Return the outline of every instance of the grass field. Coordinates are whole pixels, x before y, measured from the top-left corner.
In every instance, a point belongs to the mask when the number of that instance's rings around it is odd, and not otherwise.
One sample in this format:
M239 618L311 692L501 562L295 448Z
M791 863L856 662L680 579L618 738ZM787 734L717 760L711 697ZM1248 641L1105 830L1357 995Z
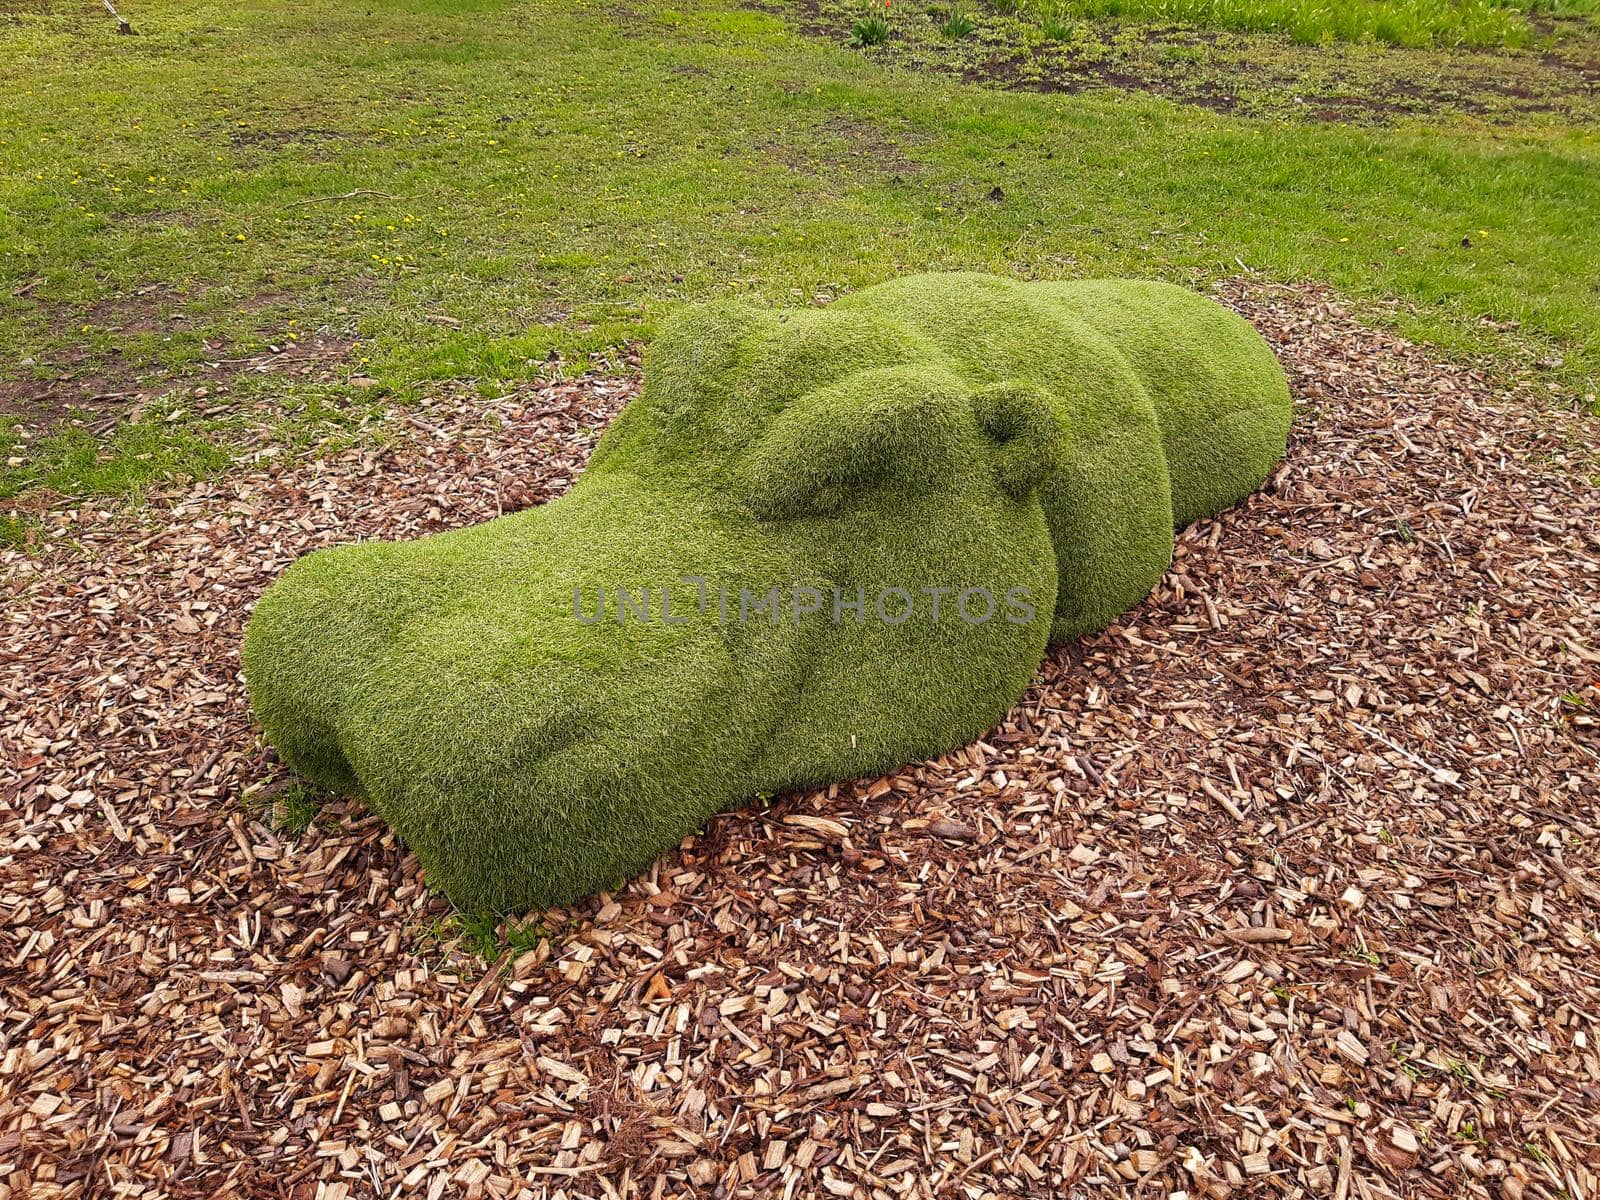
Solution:
M439 379L467 378L491 390L648 336L664 312L685 301L733 295L765 302L811 302L904 271L961 267L1041 278L1123 273L1197 284L1247 271L1266 279L1323 281L1448 352L1551 364L1553 380L1589 389L1600 343L1593 188L1600 155L1594 125L1543 111L1374 125L1291 118L1244 118L1127 89L1058 94L1011 90L845 47L846 27L820 29L802 8L548 2L214 3L180 0L147 10L124 6L140 36L120 37L100 10L63 3L0 14L0 341L0 403L11 417L0 494L122 492L168 474L213 469L229 439L266 421L292 432L360 418ZM228 374L227 364L273 357L320 337L325 372ZM933 22L943 6L896 10L895 20ZM1508 72L1538 61L1530 52L1499 52ZM147 396L132 427L125 397Z
M1301 42L1375 41L1402 46L1522 46L1539 39L1540 25L1564 18L1587 17L1597 10L1593 0L1284 0L998 0L1001 8L1022 8L1048 21L1059 22L1076 17L1113 17L1166 22L1184 22L1213 28L1255 32L1282 32Z

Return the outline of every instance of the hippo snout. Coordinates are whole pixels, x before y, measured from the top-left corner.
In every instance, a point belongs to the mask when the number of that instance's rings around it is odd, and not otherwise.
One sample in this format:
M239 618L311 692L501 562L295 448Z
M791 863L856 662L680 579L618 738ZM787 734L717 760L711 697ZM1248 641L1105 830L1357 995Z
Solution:
M764 622L734 628L680 576L711 569L706 552L737 564L741 584L797 576L795 566L750 529L733 535L677 504L669 518L655 503L582 503L536 510L416 543L362 545L315 552L292 567L260 600L248 631L243 658L252 701L269 739L289 765L325 788L361 795L419 855L430 879L463 907L507 910L567 901L622 880L719 810L770 736L781 694L796 687L798 629ZM627 549L596 555L596 544L627 530Z

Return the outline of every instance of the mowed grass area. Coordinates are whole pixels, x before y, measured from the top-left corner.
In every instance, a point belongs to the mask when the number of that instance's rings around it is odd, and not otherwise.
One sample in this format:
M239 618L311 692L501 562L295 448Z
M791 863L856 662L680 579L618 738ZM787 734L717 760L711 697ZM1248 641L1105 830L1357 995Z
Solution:
M1536 40L1551 21L1590 16L1600 9L1595 0L990 0L991 7L1027 9L1046 21L1059 22L1075 17L1113 17L1166 22L1174 21L1245 32L1282 32L1300 42L1375 41L1401 46L1524 46Z
M268 419L290 429L361 418L440 379L466 378L491 391L645 337L674 305L719 296L808 304L901 272L965 267L1028 277L1143 275L1198 285L1247 270L1267 279L1323 281L1454 353L1561 359L1560 380L1589 388L1600 344L1595 187L1600 150L1594 129L1545 118L1492 126L1461 119L1380 127L1231 117L1136 92L1025 93L905 69L806 30L803 8L562 2L174 3L124 7L141 36L123 37L87 4L0 13L0 381L7 421L0 495L120 491L215 463L204 447ZM200 406L181 390L128 427L106 418L63 427L58 400L80 376L107 394L153 389L315 337L339 337L333 382L251 374Z

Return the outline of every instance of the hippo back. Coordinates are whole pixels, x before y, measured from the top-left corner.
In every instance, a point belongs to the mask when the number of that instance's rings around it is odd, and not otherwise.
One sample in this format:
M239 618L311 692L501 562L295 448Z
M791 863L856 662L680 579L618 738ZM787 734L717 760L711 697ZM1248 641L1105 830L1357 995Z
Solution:
M896 317L933 345L974 386L1019 379L1050 393L1066 435L1060 465L1040 489L1057 562L1059 585L1051 640L1058 643L1104 627L1150 592L1171 561L1173 529L1223 509L1258 487L1284 450L1291 406L1283 372L1265 343L1247 322L1208 299L1173 285L1144 281L1020 282L975 273L907 276L863 290L836 305Z
M1090 280L1028 284L1029 292L1112 342L1142 380L1154 404L1170 478L1174 522L1179 528L1231 506L1259 487L1285 451L1292 408L1285 374L1267 343L1248 321L1214 301L1184 288L1156 281Z

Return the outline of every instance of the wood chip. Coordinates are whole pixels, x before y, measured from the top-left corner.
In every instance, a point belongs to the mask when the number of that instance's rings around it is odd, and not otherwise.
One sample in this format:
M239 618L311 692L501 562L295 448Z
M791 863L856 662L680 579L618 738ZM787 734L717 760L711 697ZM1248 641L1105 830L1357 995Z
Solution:
M1167 579L1112 629L1053 653L1008 718L974 745L875 779L804 791L722 816L618 891L518 926L515 962L488 969L391 833L355 801L334 799L302 835L276 830L266 811L289 779L258 739L239 679L238 642L254 598L289 562L314 547L459 527L558 496L580 472L597 431L637 387L636 374L563 379L486 401L473 386L432 385L386 432L303 455L263 443L232 471L128 507L35 500L46 547L0 550L0 738L0 1190L19 1196L172 1195L607 1200L1085 1195L1431 1197L1600 1196L1594 1129L1600 1126L1600 822L1594 814L1600 525L1593 422L1541 378L1494 380L1358 323L1317 289L1229 285L1220 293L1260 327L1288 366L1301 413L1287 461L1241 506L1181 532Z

